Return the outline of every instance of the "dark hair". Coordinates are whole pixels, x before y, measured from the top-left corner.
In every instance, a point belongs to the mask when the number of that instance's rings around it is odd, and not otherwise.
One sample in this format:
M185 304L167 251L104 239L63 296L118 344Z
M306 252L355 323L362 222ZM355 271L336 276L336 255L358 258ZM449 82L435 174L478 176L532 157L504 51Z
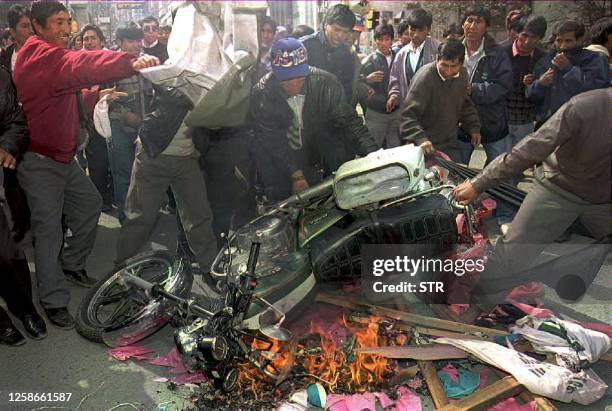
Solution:
M21 18L25 17L30 18L30 13L28 8L22 5L16 4L10 7L8 12L7 17L9 28L16 29L17 25L21 19Z
M397 32L399 36L403 35L405 31L406 31L409 29L409 25L408 21L404 20L403 20L399 23Z
M261 28L265 27L263 26L265 25L269 25L272 27L272 31L276 33L277 28L278 26L275 20L273 19L269 16L264 16L261 22Z
M450 35L453 34L460 35L458 36L463 36L464 32L462 27L456 23L452 23L444 30L443 34L443 38L445 38Z
M44 1L42 0L34 2L31 6L30 13L30 17L32 22L36 21L36 23L43 27L46 27L47 19L51 16L63 11L68 12L67 8L62 3L55 1ZM33 27L35 32L34 25Z
M119 27L116 31L115 37L117 42L120 42L124 40L142 40L144 36L143 30L136 22L130 21L124 26Z
M609 35L612 35L612 17L604 17L604 18L597 20L588 32L587 37L585 44L591 44L604 45L607 43Z
M463 64L465 56L465 48L462 42L458 40L452 39L448 39L450 40L445 40L439 45L438 49L438 53L437 60L453 60L457 59L459 63Z
M577 21L573 20L567 20L557 24L553 30L552 36L555 38L560 34L571 33L569 32L574 32L577 40L583 37L585 33L585 29L583 24Z
M102 31L98 26L91 24L87 24L81 29L81 33L82 37L84 37L86 32L89 31L94 31L99 39L101 40L101 42L105 43L106 41L105 37Z
M521 19L524 15L522 11L520 10L512 10L507 13L507 14L505 18L505 27L507 31L508 31L514 28L515 30L517 29L513 26L513 22L514 23Z
M422 29L426 28L431 27L433 21L431 13L430 13L425 10L421 8L417 8L409 11L406 17L406 21L410 27L417 29Z
M472 5L466 10L463 16L462 23L463 25L469 16L476 16L480 17L484 19L488 28L491 23L491 15L488 9L485 8L481 5Z
M159 29L161 31L163 31L171 33L172 29L172 26L170 25L162 25L164 26L160 26Z
M355 25L356 19L354 14L347 5L341 4L336 4L328 10L325 16L324 24L335 24L342 27L352 30Z
M159 23L158 19L152 16L148 16L146 17L140 21L140 26L142 26L146 23L154 22L156 25L157 26L159 27Z
M376 40L381 38L384 36L390 36L391 40L393 40L394 36L394 30L393 26L386 24L388 25L379 25L375 28L373 38Z
M545 18L541 16L524 16L514 23L513 22L513 26L518 33L525 31L533 34L537 36L541 39L544 38L547 28L547 23Z
M292 37L299 39L300 38L314 33L314 29L312 27L305 25L298 25L294 30L291 36Z
M69 46L70 49L74 49L76 46L76 39L80 37L82 43L82 35L79 31L71 36Z

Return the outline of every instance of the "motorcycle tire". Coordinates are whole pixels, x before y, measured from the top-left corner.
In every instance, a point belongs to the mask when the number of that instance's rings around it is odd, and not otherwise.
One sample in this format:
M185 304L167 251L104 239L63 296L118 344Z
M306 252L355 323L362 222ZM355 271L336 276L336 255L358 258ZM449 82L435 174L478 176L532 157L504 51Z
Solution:
M174 259L172 255L165 251L152 251L139 254L114 267L111 271L104 275L88 292L81 301L76 313L75 320L75 328L80 335L89 340L95 342L104 343L103 337L105 332L110 329L116 329L129 324L131 320L129 317L115 323L103 323L96 317L97 311L92 305L96 303L104 289L109 289L114 286L120 287L117 281L119 278L119 273L128 267L135 268L156 262L160 263L164 267L172 269L174 263ZM145 277L149 281L155 281L155 278ZM134 318L140 313L137 312L131 316Z

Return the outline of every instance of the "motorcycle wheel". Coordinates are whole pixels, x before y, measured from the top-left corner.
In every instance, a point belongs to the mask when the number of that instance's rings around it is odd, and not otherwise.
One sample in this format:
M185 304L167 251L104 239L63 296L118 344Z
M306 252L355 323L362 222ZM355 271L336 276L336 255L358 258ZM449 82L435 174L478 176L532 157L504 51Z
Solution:
M75 321L76 329L80 335L91 341L103 343L104 332L110 329L117 329L128 324L138 317L152 300L145 295L143 291L121 285L119 281L122 273L127 271L150 282L156 282L162 284L172 279L174 259L171 254L164 251L154 251L142 253L117 266L96 283L83 298L76 313Z

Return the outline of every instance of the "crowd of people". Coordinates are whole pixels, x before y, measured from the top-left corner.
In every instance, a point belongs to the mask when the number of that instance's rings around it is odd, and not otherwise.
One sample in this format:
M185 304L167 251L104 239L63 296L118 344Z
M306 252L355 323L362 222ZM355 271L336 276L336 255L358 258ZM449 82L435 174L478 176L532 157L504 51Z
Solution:
M0 289L9 310L35 340L46 336L46 325L32 301L29 269L24 254L17 245L31 230L39 302L48 320L58 328L71 329L75 322L67 307L71 296L66 281L88 288L96 282L84 269L94 245L100 212L115 213L121 225L115 262L120 263L135 255L148 243L162 206L176 211L179 252L191 254L205 277L218 248L219 234L249 221L263 204L283 199L329 177L343 162L378 150L412 143L428 154L441 150L454 161L469 164L474 148L483 145L488 165L481 176L456 188L457 199L468 203L489 187L502 181L517 184L523 170L544 162L541 180L554 185L554 196L547 185L515 217L513 211L500 206L496 216L502 232L515 240L551 241L576 219L586 216L597 235L609 235L610 171L610 63L612 59L612 18L602 19L587 32L580 22L569 20L558 23L546 43L547 19L512 11L505 20L509 38L498 44L489 33L491 14L482 6L468 7L459 23L447 26L442 39L432 38L433 16L423 8L411 9L396 31L392 24L381 24L373 30L375 52L365 56L359 54L359 40L363 27L362 17L345 5L330 6L318 31L301 25L291 32L280 28L269 16L259 20L259 53L247 119L242 126L211 129L187 127L184 120L194 107L178 90L156 86L143 78L138 71L164 63L168 58L167 45L172 26L161 26L155 16L117 28L112 45L96 25L87 25L71 36L71 17L63 3L46 1L11 7L8 18L12 42L0 54L1 115L0 162L4 168L4 187L13 225L0 213L0 265L5 278ZM20 345L26 340L0 306L0 343ZM106 135L93 127L92 112L101 99L109 106L110 132ZM538 238L526 232L534 217L557 228ZM558 219L560 201L571 212ZM598 187L580 187L597 180ZM549 202L545 212L537 202Z

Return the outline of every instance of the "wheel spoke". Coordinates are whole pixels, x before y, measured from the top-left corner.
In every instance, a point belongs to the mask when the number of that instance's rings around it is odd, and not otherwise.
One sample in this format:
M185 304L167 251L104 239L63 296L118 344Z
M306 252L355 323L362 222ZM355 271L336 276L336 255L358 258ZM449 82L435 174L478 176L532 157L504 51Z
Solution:
M106 321L112 324L113 323L127 312L134 306L132 304L133 300L131 299L123 299L118 305L110 316L108 320Z

